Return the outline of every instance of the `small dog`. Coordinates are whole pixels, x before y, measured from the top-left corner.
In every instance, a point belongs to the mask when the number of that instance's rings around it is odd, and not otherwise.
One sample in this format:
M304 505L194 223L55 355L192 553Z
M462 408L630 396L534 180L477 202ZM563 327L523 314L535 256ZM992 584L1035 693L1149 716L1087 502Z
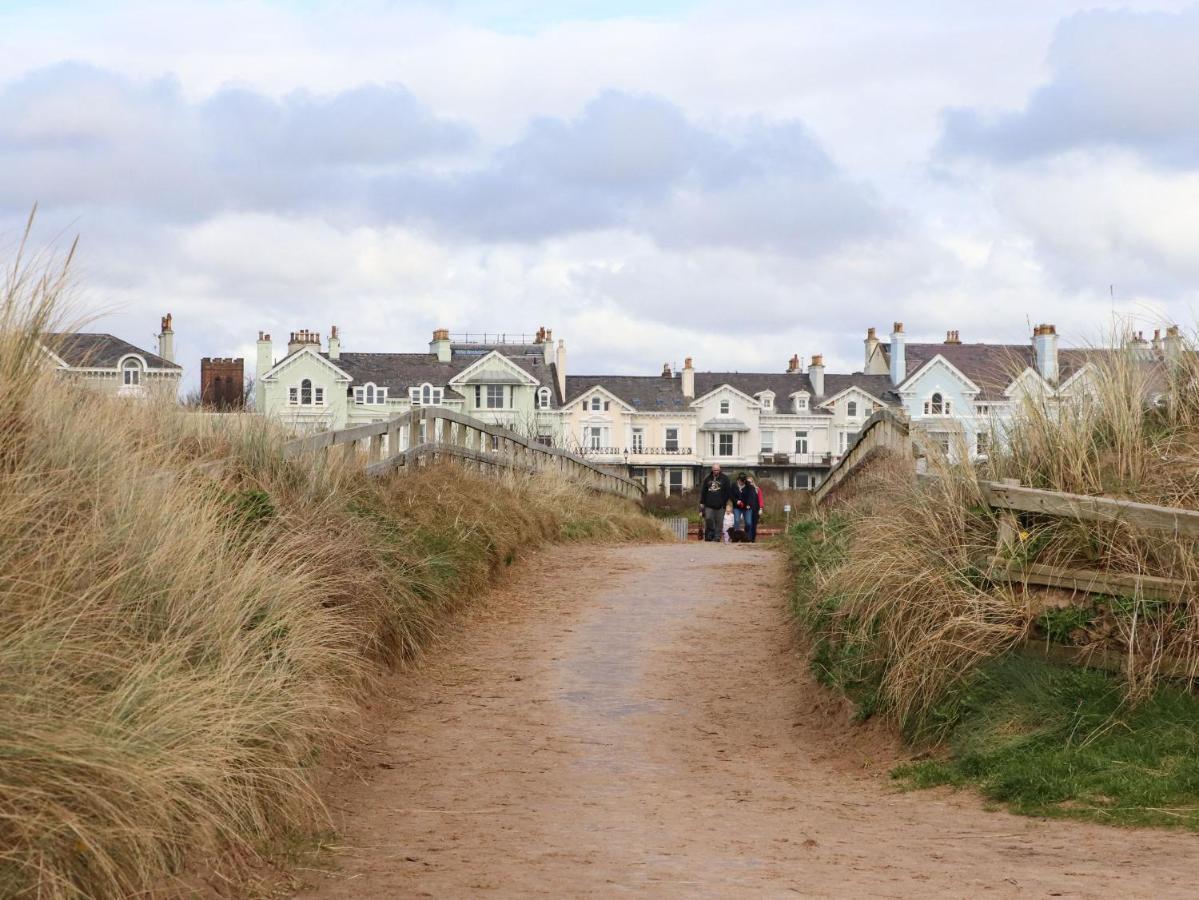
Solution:
M729 531L730 543L741 543L748 542L746 531L741 528L736 528Z

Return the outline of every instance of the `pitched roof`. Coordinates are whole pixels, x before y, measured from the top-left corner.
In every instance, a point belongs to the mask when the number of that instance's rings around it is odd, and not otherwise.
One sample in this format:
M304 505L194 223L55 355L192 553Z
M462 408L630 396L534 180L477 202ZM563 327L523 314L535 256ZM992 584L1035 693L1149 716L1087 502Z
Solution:
M595 387L601 387L636 409L642 411L682 411L686 405L681 388L680 378L676 376L669 378L658 376L632 376L586 375L576 376L566 375L566 396L562 402L568 403Z
M614 376L596 375L566 376L567 390L564 402L571 402L594 387L602 387L638 410L667 412L684 410L689 403L682 395L681 377L677 374L670 378L659 376ZM769 373L701 372L695 372L695 393L699 398L722 386L727 385L751 397L769 389L780 399L798 391L814 392L807 373ZM884 402L897 403L897 398L891 390L888 375L825 374L825 397L832 396L851 386L859 387Z
M137 354L144 358L151 368L176 369L182 370L181 366L107 333L48 333L43 336L45 346L71 367L115 368L122 357L129 354Z
M333 363L352 377L354 386L370 382L378 386L387 387L394 397L407 392L408 388L426 383L445 388L448 397L458 398L462 395L447 387L451 379L478 361L482 357L471 354L453 354L450 362L440 362L434 353L379 353L342 351ZM522 357L509 360L534 377L540 384L551 388L553 396L557 396L555 366L540 360ZM323 357L328 358L328 353L321 353Z
M943 343L905 343L906 380L939 354L980 388L979 400L1006 400L1004 392L1021 372L1030 367L1036 370L1035 350L1031 344ZM1072 376L1100 351L1081 349L1060 349L1058 353L1059 383ZM882 348L889 362L890 344L882 344Z

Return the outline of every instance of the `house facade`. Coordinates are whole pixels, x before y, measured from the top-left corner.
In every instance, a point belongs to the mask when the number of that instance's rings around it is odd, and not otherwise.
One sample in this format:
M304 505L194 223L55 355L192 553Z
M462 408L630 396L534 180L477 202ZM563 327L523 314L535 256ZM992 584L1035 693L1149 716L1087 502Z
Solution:
M421 406L441 406L497 424L550 445L565 447L617 472L641 479L651 491L674 492L691 489L714 462L731 469L750 469L787 487L814 488L873 411L892 402L887 375L826 373L821 357L815 356L805 372L796 356L781 373L700 372L689 358L681 371L652 376L568 375L566 345L543 327L533 336L452 335L439 328L424 353L363 353L344 350L336 327L326 339L314 331L292 332L283 354L277 355L270 336L259 333L255 407L300 431L332 429L379 421Z
M161 321L157 352L150 352L112 335L104 333L49 333L43 336L43 350L49 364L59 377L112 396L139 398L157 396L176 397L184 370L174 361L174 336L172 317L169 313Z
M1027 398L1065 404L1087 392L1095 356L1106 351L1061 348L1054 324L1037 325L1028 344L963 343L958 331L948 331L944 343L907 342L902 322L895 322L888 343L878 340L874 327L867 330L863 371L875 375L885 374L895 401L918 431L923 432L952 459L986 457L993 442L1001 439L1016 413ZM1163 335L1157 331L1151 343L1140 334L1130 337L1127 348L1142 354L1146 363L1155 365L1180 356L1184 349L1178 326L1170 326Z
M436 406L467 414L553 445L565 442L559 429L561 386L558 373L565 362L565 342L554 343L552 332L542 328L535 336L462 335L452 338L447 330L435 331L426 353L373 353L342 351L340 335L335 325L324 343L320 334L306 330L291 333L284 353L276 355L270 334L258 334L255 392L256 409L282 420L298 432L333 429L385 420L418 407Z

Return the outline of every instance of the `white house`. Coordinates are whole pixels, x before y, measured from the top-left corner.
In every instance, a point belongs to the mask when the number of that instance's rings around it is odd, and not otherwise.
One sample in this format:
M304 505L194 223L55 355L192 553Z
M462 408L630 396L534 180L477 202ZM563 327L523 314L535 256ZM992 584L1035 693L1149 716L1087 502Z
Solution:
M157 353L152 353L108 333L49 333L43 336L43 349L47 360L58 376L111 395L136 398L145 398L153 395L176 396L184 370L174 360L174 338L172 315L162 317Z

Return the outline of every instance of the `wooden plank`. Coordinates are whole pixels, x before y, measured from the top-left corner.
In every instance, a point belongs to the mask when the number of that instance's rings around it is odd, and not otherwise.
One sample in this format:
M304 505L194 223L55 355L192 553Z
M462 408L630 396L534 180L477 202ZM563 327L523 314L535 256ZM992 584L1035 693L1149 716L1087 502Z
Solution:
M308 452L313 452L324 449L332 445L335 432L329 431L322 431L285 443L282 449L285 456L292 456Z
M352 443L386 433L389 427L389 423L385 421L376 423L368 423L332 432L332 445L338 445Z
M1199 538L1199 512L1177 508L1156 506L1130 501L1058 492L984 481L980 486L988 503L993 507L1091 521L1126 524L1140 529L1190 538Z
M1141 596L1147 599L1164 600L1178 600L1191 593L1191 586L1186 582L1165 577L1065 568L1039 564L1020 565L996 563L987 574L991 580L1069 589L1078 592L1116 596Z

